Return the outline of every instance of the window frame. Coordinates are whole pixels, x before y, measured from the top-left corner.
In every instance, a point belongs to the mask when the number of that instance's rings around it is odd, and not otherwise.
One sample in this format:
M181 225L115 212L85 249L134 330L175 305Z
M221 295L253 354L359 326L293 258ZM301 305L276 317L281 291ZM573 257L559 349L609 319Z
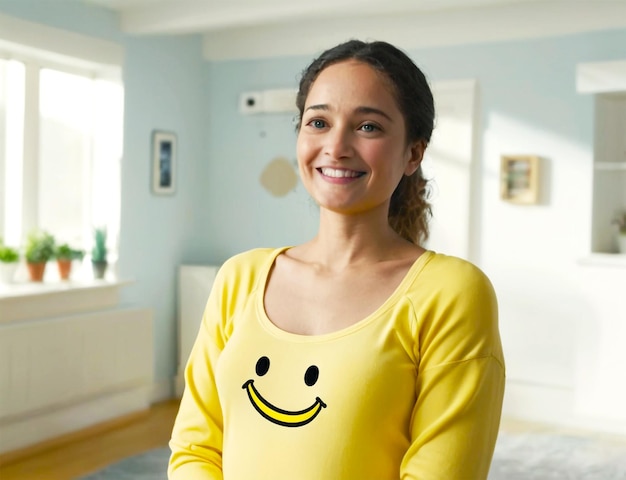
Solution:
M4 60L14 60L25 64L25 73L23 159L22 169L23 173L21 199L22 205L21 224L18 242L22 245L27 233L38 226L38 215L39 179L38 175L40 114L39 107L39 77L41 69L51 69L96 80L106 80L119 84L123 89L122 72L124 53L123 47L116 43L39 24L0 14L0 58ZM6 219L3 212L0 219L4 231ZM1 193L3 201L7 196L3 188ZM0 167L5 174L4 162ZM111 251L113 258L117 252Z

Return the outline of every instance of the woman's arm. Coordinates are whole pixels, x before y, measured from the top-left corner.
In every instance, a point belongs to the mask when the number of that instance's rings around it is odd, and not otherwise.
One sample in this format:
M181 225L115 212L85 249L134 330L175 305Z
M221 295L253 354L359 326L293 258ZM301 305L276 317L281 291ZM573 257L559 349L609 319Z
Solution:
M431 297L430 302L423 310L423 316L416 320L417 340L416 355L419 360L417 384L417 398L410 427L411 444L402 462L401 475L402 480L483 480L487 477L498 433L505 382L505 371L498 325L498 317L496 297L490 282L479 270L469 264L462 263L451 270L440 272L446 280L443 287Z
M185 369L185 388L169 444L172 453L169 461L168 476L169 480L222 480L222 442L223 430L222 413L215 381L215 367L226 342L226 337L223 326L225 322L222 301L224 284L220 272L217 277L207 303L198 334Z

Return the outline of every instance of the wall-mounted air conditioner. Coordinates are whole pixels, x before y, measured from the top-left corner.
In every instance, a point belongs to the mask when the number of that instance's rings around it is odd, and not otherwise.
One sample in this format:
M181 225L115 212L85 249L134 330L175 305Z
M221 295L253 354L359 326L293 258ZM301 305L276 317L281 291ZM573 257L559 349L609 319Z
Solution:
M252 92L245 92L240 95L239 102L239 109L240 113L248 115L252 114L267 113L281 113L298 112L295 103L297 92L295 89L275 89Z

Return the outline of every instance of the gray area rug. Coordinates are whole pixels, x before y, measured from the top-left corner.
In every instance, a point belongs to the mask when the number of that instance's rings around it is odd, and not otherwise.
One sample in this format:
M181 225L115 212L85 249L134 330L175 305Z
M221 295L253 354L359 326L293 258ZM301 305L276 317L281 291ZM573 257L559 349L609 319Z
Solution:
M489 476L490 480L626 480L626 441L618 442L600 441L585 437L539 433L510 434L500 433Z
M502 432L499 437L492 464L489 480L626 480L626 441L622 443L602 442L582 437L541 433L510 434ZM121 461L93 474L82 478L81 480L167 480L166 469L170 451L168 447L161 447Z
M167 480L167 466L170 453L169 447L160 447L132 457L127 458L109 466L104 469L85 477L81 477L82 480Z

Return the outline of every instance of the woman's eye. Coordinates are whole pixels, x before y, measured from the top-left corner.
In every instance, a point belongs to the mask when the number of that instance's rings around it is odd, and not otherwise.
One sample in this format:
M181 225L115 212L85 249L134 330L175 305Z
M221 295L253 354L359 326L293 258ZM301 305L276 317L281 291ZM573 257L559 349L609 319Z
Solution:
M371 124L364 124L359 128L363 131L369 133L376 131L380 129L375 125Z
M326 124L323 120L317 119L313 119L315 120L311 120L308 124L314 128L319 129L323 128L327 125Z

